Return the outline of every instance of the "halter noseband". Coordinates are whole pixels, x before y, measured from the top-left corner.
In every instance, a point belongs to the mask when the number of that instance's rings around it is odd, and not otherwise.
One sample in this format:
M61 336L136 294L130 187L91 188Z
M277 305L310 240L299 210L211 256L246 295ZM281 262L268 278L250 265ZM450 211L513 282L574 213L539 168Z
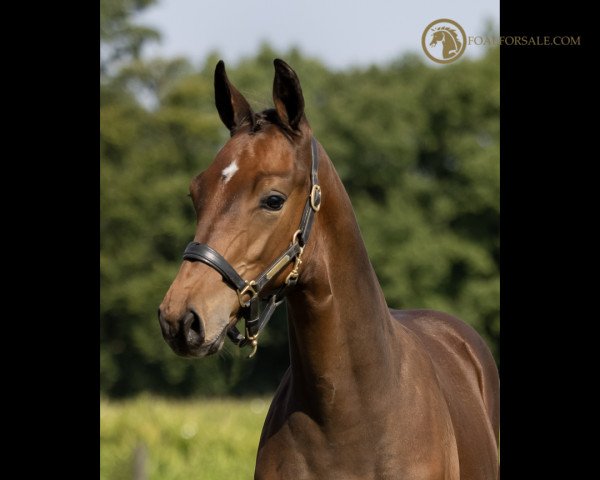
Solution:
M249 281L244 280L223 256L206 244L195 242L189 243L184 252L183 259L191 261L199 261L211 267L220 273L227 284L236 291L241 309L241 316L245 321L245 335L240 334L235 325L226 331L228 336L239 348L250 344L253 348L249 358L256 354L258 337L279 305L284 301L287 288L296 284L299 276L299 267L302 262L301 257L305 246L309 238L314 220L314 215L321 207L321 189L318 183L318 145L316 139L312 136L311 143L311 189L304 208L299 228L293 235L291 244L286 251L274 260L266 270L253 280ZM259 311L260 295L263 289L270 280L278 275L291 261L295 261L293 269L287 277L284 284L277 291L266 298L267 304L263 310ZM248 296L248 300L243 299Z

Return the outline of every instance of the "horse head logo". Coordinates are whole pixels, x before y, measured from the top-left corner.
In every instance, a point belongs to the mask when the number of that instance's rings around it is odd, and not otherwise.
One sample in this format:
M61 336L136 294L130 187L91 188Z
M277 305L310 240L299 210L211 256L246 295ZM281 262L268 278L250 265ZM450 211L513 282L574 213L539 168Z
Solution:
M432 39L429 45L434 48L440 41L443 45L442 55L444 59L449 59L455 57L460 51L462 44L458 37L456 30L448 27L443 26L433 30Z
M460 25L452 20L448 19L439 19L429 24L424 31L422 37L422 46L424 51L429 58L435 62L444 64L453 62L463 54L466 46L466 34ZM441 52L438 46L441 43Z

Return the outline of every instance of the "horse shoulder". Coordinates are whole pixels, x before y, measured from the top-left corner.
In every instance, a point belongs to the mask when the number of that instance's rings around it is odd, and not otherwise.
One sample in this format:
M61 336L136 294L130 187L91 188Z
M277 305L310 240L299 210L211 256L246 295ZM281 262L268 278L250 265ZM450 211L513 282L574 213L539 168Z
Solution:
M288 367L275 393L264 423L258 447L254 480L266 480L288 478L312 478L310 474L312 468L308 464L304 453L306 439L299 443L297 437L298 433L310 436L314 429L310 424L304 424L308 419L301 410L294 407L295 402L291 395L292 372L290 367ZM313 438L309 445L318 439Z

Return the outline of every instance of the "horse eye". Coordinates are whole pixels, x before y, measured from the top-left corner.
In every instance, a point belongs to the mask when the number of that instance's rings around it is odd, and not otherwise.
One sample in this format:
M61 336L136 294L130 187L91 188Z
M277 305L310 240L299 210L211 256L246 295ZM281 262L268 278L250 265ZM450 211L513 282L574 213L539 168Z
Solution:
M281 209L286 199L279 195L269 195L264 201L263 206L268 209L270 210L277 211Z

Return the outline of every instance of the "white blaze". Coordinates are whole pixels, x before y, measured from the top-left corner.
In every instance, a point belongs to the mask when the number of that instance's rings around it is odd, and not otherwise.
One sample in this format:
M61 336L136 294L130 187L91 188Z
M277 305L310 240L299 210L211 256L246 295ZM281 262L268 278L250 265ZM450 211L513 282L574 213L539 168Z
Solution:
M237 161L235 159L231 164L224 169L222 171L222 176L224 180L225 183L227 183L239 169L237 165Z

